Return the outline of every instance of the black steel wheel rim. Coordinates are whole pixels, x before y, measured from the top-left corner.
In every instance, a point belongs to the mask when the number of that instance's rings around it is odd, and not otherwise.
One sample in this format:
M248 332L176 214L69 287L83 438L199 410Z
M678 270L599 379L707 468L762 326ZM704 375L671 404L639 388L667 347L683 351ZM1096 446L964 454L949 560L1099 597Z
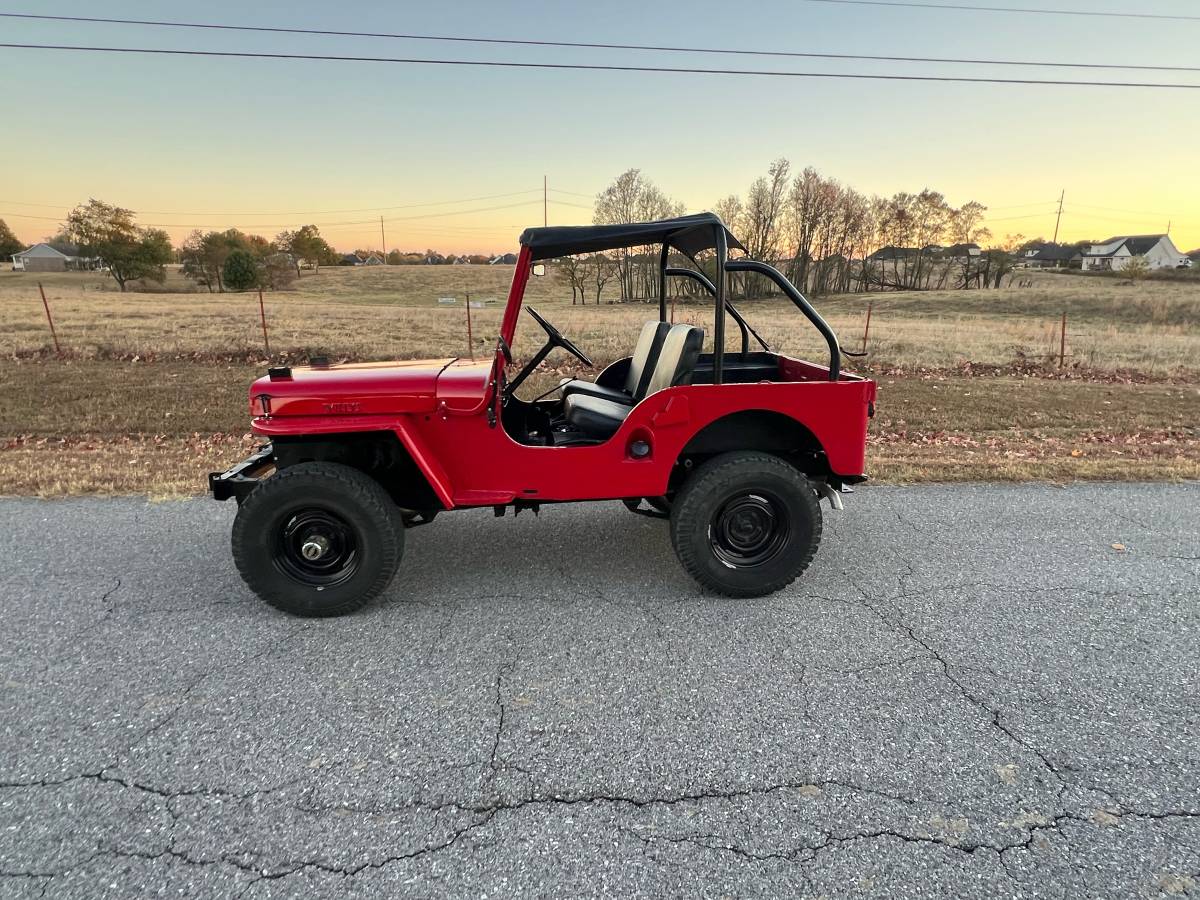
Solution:
M726 566L737 569L761 566L776 558L786 545L790 534L789 512L783 501L773 494L763 491L754 491L732 496L719 506L710 522L709 535L712 552Z
M359 564L359 544L355 532L345 520L329 510L314 507L301 509L289 514L280 524L274 562L283 573L302 583L319 587L326 587L342 583L352 577Z

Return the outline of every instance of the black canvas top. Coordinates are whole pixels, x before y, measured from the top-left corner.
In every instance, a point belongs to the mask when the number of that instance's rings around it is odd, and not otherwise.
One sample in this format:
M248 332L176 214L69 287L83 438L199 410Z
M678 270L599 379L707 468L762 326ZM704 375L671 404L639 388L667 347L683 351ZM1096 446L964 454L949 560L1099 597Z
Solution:
M562 226L531 228L525 230L520 237L520 243L531 248L534 260L575 254L595 252L624 247L642 246L665 243L691 257L703 250L716 248L714 226L724 230L729 248L745 249L715 213L706 212L664 220L625 224L582 226Z

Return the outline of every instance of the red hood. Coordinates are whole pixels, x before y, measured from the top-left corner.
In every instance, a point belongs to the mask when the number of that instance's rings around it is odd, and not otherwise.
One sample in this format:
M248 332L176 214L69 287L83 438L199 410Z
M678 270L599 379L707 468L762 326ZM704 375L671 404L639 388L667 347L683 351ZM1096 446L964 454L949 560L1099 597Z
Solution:
M262 397L266 395L270 416L312 416L390 414L433 411L439 373L456 360L447 358L438 360L380 362L332 365L327 367L294 367L288 377L261 377L252 384L249 395L251 415L260 417L264 412Z

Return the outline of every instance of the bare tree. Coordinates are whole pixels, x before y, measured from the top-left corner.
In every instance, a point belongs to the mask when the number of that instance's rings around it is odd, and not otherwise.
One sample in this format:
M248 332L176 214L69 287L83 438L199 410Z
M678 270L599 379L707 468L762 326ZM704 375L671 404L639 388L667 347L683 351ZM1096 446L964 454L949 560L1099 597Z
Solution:
M603 253L596 253L591 259L592 278L596 289L595 301L598 306L601 301L602 292L605 286L619 271L612 258Z
M950 210L948 218L948 232L954 244L965 245L977 244L990 238L992 232L982 224L987 207L976 201L970 201L958 209ZM968 248L957 260L960 266L959 279L959 287L966 288L980 284L983 279L981 256L971 256Z
M667 218L684 214L684 205L669 198L637 169L630 169L618 176L596 199L593 217L594 224L623 224ZM616 262L622 300L644 297L657 297L657 280L644 258L653 255L652 248L621 248L618 252Z
M586 282L588 277L587 266L583 260L576 256L568 256L559 260L557 266L572 288L572 305L576 305L577 299L580 304L586 304Z
M770 165L767 176L757 178L749 189L742 217L743 242L750 257L769 263L776 261L780 255L782 214L788 185L790 164L785 158L779 158ZM756 278L748 281L745 286L747 294L759 292L769 283L764 279Z

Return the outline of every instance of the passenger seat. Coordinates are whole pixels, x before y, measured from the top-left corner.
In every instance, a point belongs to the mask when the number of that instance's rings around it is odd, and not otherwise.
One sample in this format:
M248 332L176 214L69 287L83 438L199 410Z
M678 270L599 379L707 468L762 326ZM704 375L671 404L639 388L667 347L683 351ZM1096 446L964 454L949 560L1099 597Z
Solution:
M657 364L664 341L671 327L667 322L649 321L643 326L633 353L626 378L622 389L609 388L591 382L575 379L565 379L559 383L564 399L570 395L581 394L631 406L640 401L646 394L647 386Z
M646 386L645 397L674 386L689 384L703 345L704 333L700 328L684 324L671 326L662 345L657 362ZM564 410L567 421L591 437L605 439L614 435L633 408L625 403L579 393L572 393L566 397Z

